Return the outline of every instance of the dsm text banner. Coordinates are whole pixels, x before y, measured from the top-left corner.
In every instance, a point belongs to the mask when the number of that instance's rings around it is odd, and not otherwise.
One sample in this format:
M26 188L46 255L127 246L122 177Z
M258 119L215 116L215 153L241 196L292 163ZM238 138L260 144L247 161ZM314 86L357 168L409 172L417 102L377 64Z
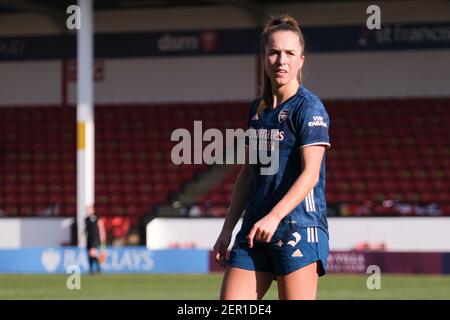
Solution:
M94 37L94 49L96 58L168 57L215 55L238 55L259 54L260 29L254 28L244 29L220 29L185 31L170 31L122 33L97 33ZM303 28L306 44L306 52L386 51L393 50L450 49L450 22L440 23L382 24L381 29L370 30L364 25L309 27ZM34 36L22 36L0 37L0 60L35 60L72 59L76 57L76 34L68 35Z

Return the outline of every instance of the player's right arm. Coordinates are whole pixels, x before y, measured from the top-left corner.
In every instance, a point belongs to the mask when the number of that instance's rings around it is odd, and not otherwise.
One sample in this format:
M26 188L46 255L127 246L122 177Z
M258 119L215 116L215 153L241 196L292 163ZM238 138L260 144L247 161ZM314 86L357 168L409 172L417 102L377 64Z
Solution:
M250 166L247 161L242 167L234 186L230 205L220 234L213 248L216 261L223 266L226 267L226 252L231 240L233 230L240 218L245 208L245 205L250 193L251 183L253 173L251 165ZM246 145L246 154L248 160L248 148Z

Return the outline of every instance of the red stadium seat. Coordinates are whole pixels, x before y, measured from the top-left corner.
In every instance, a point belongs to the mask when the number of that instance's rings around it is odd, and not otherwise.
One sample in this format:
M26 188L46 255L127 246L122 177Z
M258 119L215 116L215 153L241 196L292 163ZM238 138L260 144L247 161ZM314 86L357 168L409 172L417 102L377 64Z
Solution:
M447 144L450 98L408 98L404 99L337 100L324 101L333 123L330 129L332 148L327 151L327 199L328 203L374 201L395 197L405 201L437 202L448 211L450 164ZM137 217L157 204L167 201L169 194L177 193L185 183L195 178L197 173L208 169L208 165L172 165L169 154L175 143L169 140L173 129L181 127L193 130L193 120L204 120L204 127L231 128L246 127L248 103L226 103L178 104L150 106L140 105L108 105L95 107L96 133L96 199L98 210L110 215L117 213ZM44 106L14 108L0 108L0 185L1 206L7 208L8 214L33 214L47 202L61 204L61 215L74 215L76 191L76 109ZM211 198L220 205L227 206L239 169L237 165L235 170L197 199L201 203ZM377 214L385 214L389 209L379 208ZM351 121L351 117L358 117L358 122ZM421 134L424 129L427 133L426 138ZM169 107L171 118L166 117Z

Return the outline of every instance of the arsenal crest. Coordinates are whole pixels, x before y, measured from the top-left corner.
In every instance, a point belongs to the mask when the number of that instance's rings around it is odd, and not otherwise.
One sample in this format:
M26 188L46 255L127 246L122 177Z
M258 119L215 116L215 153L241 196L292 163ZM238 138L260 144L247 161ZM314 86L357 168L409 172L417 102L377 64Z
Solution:
M288 113L288 109L284 109L282 110L281 110L278 116L278 120L280 123L284 121L287 117Z

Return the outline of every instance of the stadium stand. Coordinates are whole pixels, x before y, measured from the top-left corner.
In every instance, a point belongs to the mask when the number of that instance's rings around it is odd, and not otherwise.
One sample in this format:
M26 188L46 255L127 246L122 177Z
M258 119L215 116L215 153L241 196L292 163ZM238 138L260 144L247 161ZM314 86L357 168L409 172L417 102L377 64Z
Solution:
M450 215L450 148L448 144L450 113L450 98L409 98L396 99L325 101L331 120L330 132L333 146L327 154L327 198L329 206L340 205L340 215ZM163 105L104 105L95 107L95 171L95 183L97 211L102 216L111 217L108 226L112 230L114 217L126 217L125 227L115 232L116 237L126 232L131 225L136 225L144 212L168 201L183 185L208 168L206 164L196 165L173 165L170 158L172 148L177 142L171 142L171 132L177 128L186 128L192 132L194 120L203 120L203 129L215 127L223 131L227 128L244 128L248 110L248 102L216 103ZM76 211L76 112L74 107L36 106L30 107L0 107L0 212L7 216L26 216L45 215L74 216ZM231 172L197 199L197 205L204 209L207 202L214 207L227 207L239 168L238 164Z

